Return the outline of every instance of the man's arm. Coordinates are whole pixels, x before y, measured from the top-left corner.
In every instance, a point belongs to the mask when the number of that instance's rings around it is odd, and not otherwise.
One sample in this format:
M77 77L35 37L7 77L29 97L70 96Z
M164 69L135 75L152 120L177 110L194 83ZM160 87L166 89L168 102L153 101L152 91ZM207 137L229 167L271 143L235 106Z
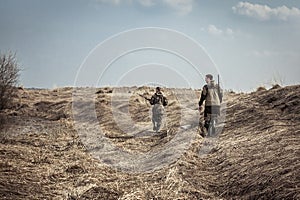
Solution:
M202 90L201 97L199 103L199 107L202 106L203 103L207 96L207 86L205 85Z
M150 102L151 105L154 105L155 103L155 93L151 98L149 102Z

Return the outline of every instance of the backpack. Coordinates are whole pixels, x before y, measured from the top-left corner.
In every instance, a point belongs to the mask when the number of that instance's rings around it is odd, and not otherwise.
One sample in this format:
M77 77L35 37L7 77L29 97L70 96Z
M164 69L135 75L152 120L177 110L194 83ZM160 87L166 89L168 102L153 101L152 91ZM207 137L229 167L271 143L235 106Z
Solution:
M221 101L221 97L218 87L215 85L208 86L206 85L207 92L206 103L207 105L212 106L212 105L216 105L220 106Z
M163 106L167 106L168 105L168 101L166 97L163 96L162 98L162 102Z
M153 105L158 104L162 104L163 106L167 106L168 102L166 98L167 97L164 97L160 92L159 96L158 94L154 94L150 100L150 104Z

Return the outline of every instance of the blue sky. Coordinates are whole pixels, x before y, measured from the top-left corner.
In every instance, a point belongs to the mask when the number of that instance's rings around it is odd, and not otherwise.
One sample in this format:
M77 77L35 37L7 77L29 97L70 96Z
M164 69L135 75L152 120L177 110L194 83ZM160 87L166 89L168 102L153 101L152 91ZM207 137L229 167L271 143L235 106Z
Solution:
M48 88L68 86L74 85L77 72L86 57L97 45L113 35L131 29L147 27L158 27L170 29L180 32L192 38L202 46L216 65L226 88L241 91L250 91L261 85L269 86L275 81L286 85L299 84L300 64L300 1L292 0L281 1L277 0L255 1L243 1L229 0L225 1L213 0L208 1L198 0L79 0L0 0L0 51L4 53L10 51L15 51L20 64L23 69L20 83L26 87L39 87ZM155 78L156 70L161 67L161 73L169 80L165 84L170 87L187 87L175 78L176 74L168 73L162 65L166 64L171 65L181 63L178 59L166 54L153 51L143 51L134 56L130 55L117 63L105 79L115 79L114 75L120 67L126 65L128 70L142 64L153 63L159 63L153 69L153 75L149 68L144 70L148 77L154 77L146 81L156 82ZM132 75L118 83L124 84L134 84ZM191 84L195 87L202 87L204 80L200 78ZM186 64L182 63L181 68L190 69ZM103 85L114 83L104 80ZM88 80L90 72L91 77L94 72L90 71L86 76ZM185 79L189 79L188 73L183 75ZM136 84L142 84L142 77ZM202 74L209 73L203 70ZM142 73L141 67L138 73Z

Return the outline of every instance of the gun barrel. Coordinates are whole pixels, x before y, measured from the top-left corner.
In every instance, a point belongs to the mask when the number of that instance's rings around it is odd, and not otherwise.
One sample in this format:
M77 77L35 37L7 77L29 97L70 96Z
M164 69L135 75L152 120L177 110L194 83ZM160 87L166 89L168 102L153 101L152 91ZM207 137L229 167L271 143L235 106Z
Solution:
M219 74L218 75L218 91L220 94L220 87Z
M143 95L139 94L139 96L140 96L149 101L150 101L150 98L148 98Z

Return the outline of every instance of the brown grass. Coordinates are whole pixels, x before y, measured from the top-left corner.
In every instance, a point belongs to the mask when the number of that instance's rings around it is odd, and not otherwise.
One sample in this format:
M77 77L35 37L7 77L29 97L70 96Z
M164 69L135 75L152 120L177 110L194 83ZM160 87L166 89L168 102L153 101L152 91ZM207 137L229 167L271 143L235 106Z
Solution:
M12 110L5 110L5 115L10 126L5 130L1 130L0 139L0 199L7 199L185 199L300 199L300 139L299 135L300 125L300 86L290 86L283 88L278 87L270 90L255 92L248 94L238 94L230 93L226 95L227 109L226 124L223 131L215 141L204 139L200 135L195 136L190 146L178 159L166 166L157 170L141 173L128 172L112 168L89 154L85 145L82 141L74 127L74 123L72 119L72 88L62 88L54 90L19 90L18 95L14 100L18 106ZM169 132L166 137L122 137L126 134L120 130L112 119L112 113L110 109L110 103L112 92L111 88L102 88L97 95L96 112L101 125L105 130L105 135L113 144L130 152L143 153L162 148L175 137L179 126L181 105L171 91L166 89L165 93L170 96L170 105L166 110L168 117L168 126L163 131ZM129 106L121 109L128 109L136 123L149 123L149 104L134 92L131 94ZM199 154L207 144L214 144L209 154ZM136 92L151 94L152 88L139 88ZM192 129L188 129L185 134L192 134ZM196 107L198 102L188 102Z

